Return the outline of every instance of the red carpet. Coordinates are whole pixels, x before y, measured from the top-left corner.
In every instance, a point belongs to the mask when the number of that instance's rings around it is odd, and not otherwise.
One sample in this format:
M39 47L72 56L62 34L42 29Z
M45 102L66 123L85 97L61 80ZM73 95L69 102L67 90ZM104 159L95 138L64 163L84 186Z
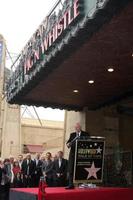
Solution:
M105 188L87 189L79 189L77 188L73 190L67 190L64 188L46 188L45 191L45 200L133 200L133 188ZM17 200L22 199L24 198L20 198L20 193L31 194L35 196L37 199L38 189L38 188L21 188L19 189L11 189L11 192L15 192L19 193L19 197L15 199L10 198L10 200ZM26 195L24 200L29 199L33 200L34 199L33 196L26 198Z
M133 200L133 189L121 188L108 188L86 189L82 189L68 190L70 191L63 189L65 188L47 188L46 191L45 199L48 200Z

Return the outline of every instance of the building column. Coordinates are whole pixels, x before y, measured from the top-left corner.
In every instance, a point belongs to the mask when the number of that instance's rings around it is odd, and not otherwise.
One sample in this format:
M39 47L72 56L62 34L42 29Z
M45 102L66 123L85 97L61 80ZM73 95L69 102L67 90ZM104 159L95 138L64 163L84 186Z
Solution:
M17 156L17 155L21 153L21 127L20 110L20 106L16 105L11 105L7 104L6 100L4 100L3 105L3 114L2 119L3 117L2 130L2 147L1 156L5 158L5 157L9 157L9 155Z
M119 117L115 110L111 107L107 108L105 108L94 111L87 111L86 114L86 128L87 132L90 132L90 135L93 136L98 136L105 137L105 139L106 153L110 153L115 150L115 149L119 147Z

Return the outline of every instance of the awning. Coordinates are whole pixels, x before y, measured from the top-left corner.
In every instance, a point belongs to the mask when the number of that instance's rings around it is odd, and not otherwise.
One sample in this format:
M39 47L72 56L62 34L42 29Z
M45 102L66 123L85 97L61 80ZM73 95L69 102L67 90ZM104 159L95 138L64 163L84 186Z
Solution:
M41 145L31 145L27 144L29 145L24 145L24 153L41 153L45 150L43 150L43 146Z
M112 104L133 95L133 25L132 27L133 19L133 0L108 0L103 8L97 9L93 17L86 16L82 22L77 20L74 26L67 30L65 35L62 35L60 40L52 46L45 58L41 58L39 63L32 67L26 75L17 77L17 72L15 72L11 79L11 83L8 83L9 87L7 90L7 101L12 104L22 104L47 107L57 108L71 110L80 110L87 108L90 110L97 109L103 106ZM20 63L20 70L23 65ZM112 73L108 70L113 69Z

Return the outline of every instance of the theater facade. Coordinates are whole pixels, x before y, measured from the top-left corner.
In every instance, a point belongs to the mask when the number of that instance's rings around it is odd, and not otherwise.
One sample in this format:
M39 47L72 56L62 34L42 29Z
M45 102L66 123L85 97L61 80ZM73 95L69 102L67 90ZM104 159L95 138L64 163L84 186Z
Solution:
M82 124L82 128L89 132L94 136L101 136L105 137L106 143L106 161L109 159L111 164L107 167L108 163L105 161L106 169L106 174L110 171L114 172L118 169L125 167L123 173L130 186L132 183L132 174L133 126L133 47L133 0L65 0L63 1L59 0L57 3L38 28L22 51L16 62L18 62L17 66L11 76L7 86L7 101L12 104L22 104L47 107L66 109L65 123L64 146L64 151L67 157L68 152L66 148L65 143L71 131L73 131L74 124L78 121ZM128 161L126 167L122 164ZM115 180L122 180L121 176ZM110 173L107 177L112 177ZM114 184L112 181L110 184Z

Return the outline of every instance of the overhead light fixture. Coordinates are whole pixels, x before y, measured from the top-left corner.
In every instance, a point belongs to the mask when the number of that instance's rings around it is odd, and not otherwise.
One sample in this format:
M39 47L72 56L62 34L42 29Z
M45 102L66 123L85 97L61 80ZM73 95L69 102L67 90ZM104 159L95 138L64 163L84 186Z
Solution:
M89 84L93 84L94 82L94 80L89 80L88 82Z
M133 58L133 54L132 52L132 56Z
M108 72L113 72L114 70L114 68L110 67L108 68Z
M80 91L76 89L72 91L75 93L78 93Z

